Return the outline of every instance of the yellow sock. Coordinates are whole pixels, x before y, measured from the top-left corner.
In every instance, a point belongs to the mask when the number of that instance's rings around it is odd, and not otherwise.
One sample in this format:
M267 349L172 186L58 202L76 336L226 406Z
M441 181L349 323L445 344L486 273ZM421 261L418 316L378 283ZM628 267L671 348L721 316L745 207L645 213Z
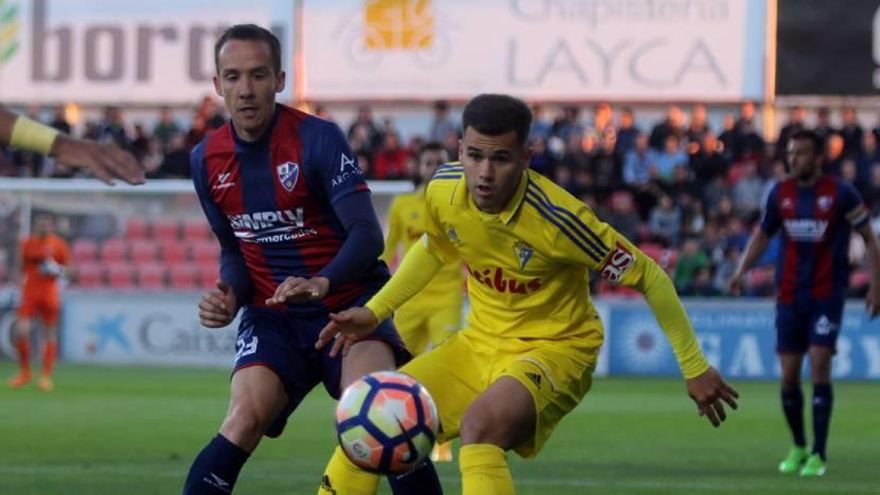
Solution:
M460 470L462 475L463 495L515 495L515 490L506 459L506 454L501 448L490 444L469 444L461 447L459 452L460 462Z
M318 495L375 495L378 486L379 476L362 470L350 461L339 447L337 447L326 468L318 490Z

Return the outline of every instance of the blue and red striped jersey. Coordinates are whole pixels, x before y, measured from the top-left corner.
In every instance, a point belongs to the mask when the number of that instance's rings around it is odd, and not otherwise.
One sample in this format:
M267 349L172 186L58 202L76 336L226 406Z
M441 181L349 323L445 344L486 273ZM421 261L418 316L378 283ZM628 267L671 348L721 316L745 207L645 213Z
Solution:
M311 278L321 273L339 253L347 236L338 205L356 198L364 201L367 221L375 224L381 253L381 230L369 200L369 189L341 131L335 124L282 105L277 105L271 124L265 135L255 142L246 142L239 139L230 123L225 124L203 140L191 153L193 181L204 211L221 245L221 279L233 286L240 305L265 306L264 301L273 295L279 283L290 276ZM295 314L310 314L343 308L372 288L388 280L388 269L377 255L337 285L331 277L330 291L324 301L288 305L288 311Z
M829 175L823 175L814 186L800 187L794 179L787 179L774 186L768 195L761 228L769 237L782 229L782 247L777 258L776 279L778 290L778 302L785 304L800 302L807 303L812 300L830 297L844 297L849 283L848 249L852 228L858 228L869 220L869 215L859 194L852 185Z

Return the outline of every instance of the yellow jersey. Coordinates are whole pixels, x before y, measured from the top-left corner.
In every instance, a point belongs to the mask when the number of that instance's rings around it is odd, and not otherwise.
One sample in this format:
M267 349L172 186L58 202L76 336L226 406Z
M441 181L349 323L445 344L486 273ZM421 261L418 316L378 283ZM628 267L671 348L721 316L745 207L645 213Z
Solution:
M425 234L425 187L421 186L413 193L398 195L393 201L388 212L388 232L382 259L390 266L396 255L398 247L402 244L404 254ZM402 307L408 309L427 309L454 306L461 308L463 297L462 265L456 256L456 262L447 263L435 276L431 283Z
M449 164L439 168L426 190L426 217L423 249L412 249L406 258L433 257L439 265L461 258L468 267L468 291L471 307L468 316L468 328L486 335L516 340L533 339L551 340L577 338L597 347L603 342L602 325L590 299L588 282L589 272L594 271L611 282L633 287L643 293L669 339L684 374L688 378L704 372L709 366L700 349L689 321L670 281L657 264L611 227L598 219L589 207L549 180L530 170L525 170L515 193L502 213L490 214L480 211L471 198L461 165ZM367 305L381 320L423 283L424 275L417 264L404 261L396 275Z

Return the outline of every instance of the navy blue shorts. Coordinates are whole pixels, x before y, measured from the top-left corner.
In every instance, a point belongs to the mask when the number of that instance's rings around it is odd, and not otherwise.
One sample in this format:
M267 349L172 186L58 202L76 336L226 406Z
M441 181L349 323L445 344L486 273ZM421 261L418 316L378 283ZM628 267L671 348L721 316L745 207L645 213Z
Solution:
M826 298L828 299L813 300L805 303L777 304L776 326L777 330L777 352L805 353L811 345L820 346L836 351L836 343L842 321L844 298Z
M288 417L315 386L322 383L329 394L335 399L339 399L342 362L341 352L334 359L328 356L332 343L319 350L313 348L319 332L329 321L329 316L325 314L306 317L289 315L284 312L272 309L249 307L243 311L237 337L234 372L252 366L264 366L275 372L281 380L289 396L288 405L266 434L273 437L280 435ZM390 319L382 322L368 338L385 342L392 348L397 365L401 366L412 359Z

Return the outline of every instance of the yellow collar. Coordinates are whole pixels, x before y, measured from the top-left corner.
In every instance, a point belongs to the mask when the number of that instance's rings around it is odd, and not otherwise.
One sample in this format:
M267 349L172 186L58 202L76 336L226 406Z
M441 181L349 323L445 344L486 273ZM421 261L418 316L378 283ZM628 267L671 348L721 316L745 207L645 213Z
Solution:
M471 198L467 186L466 179L463 175L456 185L449 203L455 206L472 209L484 220L494 218L498 218L505 224L509 224L523 202L529 179L528 170L523 172L516 191L504 209L499 214L490 214L479 210L473 202Z

